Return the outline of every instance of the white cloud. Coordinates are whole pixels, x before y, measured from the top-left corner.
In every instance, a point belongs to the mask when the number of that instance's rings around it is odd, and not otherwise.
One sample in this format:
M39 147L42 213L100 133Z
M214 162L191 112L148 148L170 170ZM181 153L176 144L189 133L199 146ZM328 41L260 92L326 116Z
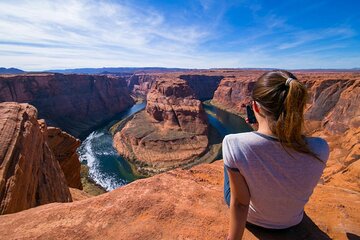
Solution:
M352 37L355 33L354 32L351 28L343 27L340 27L336 28L320 29L308 31L297 31L290 34L292 36L288 36L291 40L283 43L278 46L278 49L282 50L296 47L309 43L321 40L327 39L332 39L341 40Z
M140 6L139 7L122 5L103 1L67 1L24 1L0 2L0 47L2 51L22 52L32 54L32 56L22 57L18 55L12 56L3 52L0 61L0 65L8 66L21 62L27 70L34 70L34 63L26 62L34 59L30 62L37 61L38 70L46 68L61 67L76 67L83 64L89 64L93 58L96 66L107 66L112 65L123 66L127 65L140 66L151 64L143 59L156 58L163 59L185 55L190 58L197 45L210 34L198 25L181 25L173 26L167 23L162 14L152 9ZM98 60L101 55L102 60Z

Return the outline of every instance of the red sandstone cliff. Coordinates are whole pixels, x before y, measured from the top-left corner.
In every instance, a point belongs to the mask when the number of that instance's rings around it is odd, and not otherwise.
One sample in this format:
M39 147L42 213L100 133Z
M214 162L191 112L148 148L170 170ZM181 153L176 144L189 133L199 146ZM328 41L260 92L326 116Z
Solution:
M52 127L48 127L47 130L48 136L47 141L50 148L55 158L59 163L62 170L65 176L68 186L72 188L82 189L82 185L80 175L80 171L81 165L76 150L80 145L80 141L69 134L65 132L58 128Z
M316 76L304 75L303 77L307 84L311 93L311 97L306 115L308 131L313 135L324 137L328 142L330 146L331 152L329 161L323 175L324 179L328 182L334 177L338 179L344 177L343 173L349 169L353 169L353 179L347 178L348 182L356 185L357 180L360 175L360 169L353 167L360 158L360 74L339 74L331 76L315 75ZM360 191L360 185L357 183L357 191Z
M200 134L202 135L207 133L207 118L200 101L196 99L193 91L185 81L176 78L174 79L159 79L156 83L154 88L150 92L147 97L147 101L146 112L154 119L163 123L164 127L179 129L185 132Z
M176 79L178 78L186 81L189 86L193 91L197 99L203 100L212 98L223 76L211 74L210 75L208 71L204 73L195 71L196 72L189 72L188 74L176 73L157 73L139 74L135 74L127 79L127 84L133 95L137 97L146 99L146 97L149 92L158 79Z
M190 74L188 75L180 75L179 78L185 80L190 87L194 92L197 98L201 100L205 100L213 98L214 93L218 86L220 82L224 77L222 76L217 76L201 74Z
M84 75L70 74L66 75L60 74L24 74L20 75L0 75L0 102L11 101L23 103L29 103L33 105L38 109L40 118L44 118L49 125L59 127L65 131L77 137L104 121L113 117L118 113L133 105L133 101L129 94L125 79L118 77L111 77L99 75Z
M127 85L130 90L135 97L143 98L146 99L146 96L149 91L153 85L159 77L157 74L134 74L125 81L127 81Z
M214 94L214 96L211 102L220 108L239 114L244 114L243 104L247 104L251 100L250 96L254 86L255 80L265 72L262 71L238 71L230 73L232 75L226 74L224 79L220 83Z
M47 128L45 122L41 120L37 120L37 110L32 106L28 104L21 104L10 102L0 103L0 205L0 214L6 214L16 212L51 202L67 202L71 201L71 196L63 173L58 162L55 158L47 141Z
M127 123L123 129L114 135L114 145L118 152L139 166L143 172L155 172L167 170L193 162L197 158L205 153L208 145L207 130L208 132L207 118L200 101L195 98L194 93L184 80L176 78L174 79L158 79L147 96L147 103L146 110L137 114Z

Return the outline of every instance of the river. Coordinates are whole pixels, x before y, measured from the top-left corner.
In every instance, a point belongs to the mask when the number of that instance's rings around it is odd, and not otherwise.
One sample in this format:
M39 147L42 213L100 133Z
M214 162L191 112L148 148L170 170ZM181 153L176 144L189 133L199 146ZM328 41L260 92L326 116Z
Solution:
M78 149L79 158L81 162L89 167L89 176L98 184L108 191L115 189L137 179L137 178L133 173L129 163L117 153L113 146L112 134L109 131L110 127L120 120L130 116L145 108L145 103L135 105L126 111L120 114L112 121L89 134ZM232 133L236 133L250 131L252 130L248 124L244 120L244 119L236 115L222 110L212 105L204 104L204 108L208 117L210 125L211 125L218 131L222 138L226 135Z

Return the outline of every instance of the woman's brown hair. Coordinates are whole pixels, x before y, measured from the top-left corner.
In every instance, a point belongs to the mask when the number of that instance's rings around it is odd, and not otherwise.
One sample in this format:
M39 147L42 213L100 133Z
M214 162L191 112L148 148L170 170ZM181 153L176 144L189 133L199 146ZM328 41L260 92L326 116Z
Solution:
M307 91L304 85L298 81L295 75L285 70L276 70L265 73L256 81L252 94L252 99L259 103L265 114L271 131L277 136L282 145L303 153L309 154L319 159L309 148L306 142L303 134L304 118L304 111L307 99Z

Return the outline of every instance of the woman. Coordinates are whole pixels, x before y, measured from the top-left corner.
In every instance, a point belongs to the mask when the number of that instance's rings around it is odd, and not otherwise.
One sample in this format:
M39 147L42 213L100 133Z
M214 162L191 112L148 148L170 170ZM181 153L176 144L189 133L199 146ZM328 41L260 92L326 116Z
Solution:
M268 72L261 76L255 84L252 95L252 107L259 125L258 131L227 135L223 141L224 177L224 198L230 209L230 227L228 239L241 239L246 222L268 229L284 229L299 224L303 217L304 207L320 178L328 158L329 152L328 144L322 138L308 137L303 136L304 109L307 97L307 93L305 88L291 72L281 70Z

